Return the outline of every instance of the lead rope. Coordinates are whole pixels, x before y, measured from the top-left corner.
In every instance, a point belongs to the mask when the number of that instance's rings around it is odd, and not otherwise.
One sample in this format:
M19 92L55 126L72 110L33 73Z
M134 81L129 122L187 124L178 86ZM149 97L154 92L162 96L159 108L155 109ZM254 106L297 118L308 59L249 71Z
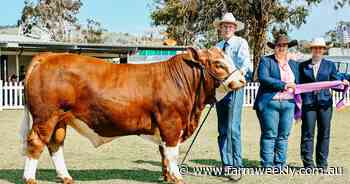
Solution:
M208 118L208 116L212 109L214 105L214 103L212 103L205 117L202 121L200 126L195 135L186 153L181 163L182 166L184 164L187 157L197 137L207 118Z

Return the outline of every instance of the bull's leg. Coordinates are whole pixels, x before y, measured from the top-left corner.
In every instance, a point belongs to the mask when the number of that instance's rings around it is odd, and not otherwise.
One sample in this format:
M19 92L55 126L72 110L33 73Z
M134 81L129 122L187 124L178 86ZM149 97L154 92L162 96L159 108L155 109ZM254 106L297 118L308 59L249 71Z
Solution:
M177 184L184 184L184 182L181 173L179 172L179 168L177 164L178 160L179 152L179 143L175 146L170 146L166 145L164 149L164 153L165 157L169 162L168 167L171 179L171 180Z
M44 142L40 139L37 133L34 129L32 129L29 134L27 140L27 147L25 159L25 164L23 178L25 183L28 184L36 184L36 182L35 178L38 161L39 158L45 146Z
M40 123L34 120L34 122L33 126L29 132L26 137L25 164L24 170L23 179L26 184L36 184L35 176L38 162L38 160L45 146L48 144L55 126L56 126L58 120L58 116L57 115L53 115L48 121Z
M169 167L169 161L165 156L164 149L165 145L164 144L160 144L162 145L159 145L159 150L161 155L162 163L162 172L164 181L169 182L171 181L171 179L168 167Z
M48 146L49 152L51 156L53 163L54 163L58 179L65 184L72 184L74 183L72 178L68 172L64 159L63 149L63 145L66 133L66 124L62 123L59 123L54 133Z

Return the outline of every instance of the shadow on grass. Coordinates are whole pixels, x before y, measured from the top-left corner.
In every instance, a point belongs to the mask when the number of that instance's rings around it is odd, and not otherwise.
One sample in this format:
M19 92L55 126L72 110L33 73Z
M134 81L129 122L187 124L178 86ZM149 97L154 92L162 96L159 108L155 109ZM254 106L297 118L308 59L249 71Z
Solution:
M222 162L214 159L192 159L194 160L190 160L190 162L202 165L213 166L220 166ZM260 163L259 161L255 160L253 160L243 159L243 163L244 167L259 167ZM150 165L162 167L160 161L149 161L141 160L137 160L133 162L139 164L150 164Z
M149 164L155 166L162 167L161 163L159 162L161 161L149 161L141 160L138 160L134 161L134 163L141 164Z
M192 162L198 164L212 166L220 166L222 165L221 161L220 161L213 159L195 159L193 160L189 160ZM246 167L259 167L260 163L259 161L255 160L253 160L243 159L243 166Z
M137 170L119 169L97 169L92 170L68 170L75 181L91 181L108 180L112 180L117 179L134 181L156 183L160 183L159 178L161 175L161 171L153 171L141 169ZM22 179L23 169L2 169L0 172L0 180L5 180L12 183L18 184L22 183ZM54 182L56 177L56 171L53 169L38 169L37 172L37 179L44 181L50 181Z
M214 159L195 159L193 160L189 160L193 163L202 165L213 166L221 166L222 162ZM243 159L243 166L247 168L255 168L260 167L260 162L256 160L253 160ZM291 163L287 166L290 168L294 168L292 169L299 170L303 168L296 163Z

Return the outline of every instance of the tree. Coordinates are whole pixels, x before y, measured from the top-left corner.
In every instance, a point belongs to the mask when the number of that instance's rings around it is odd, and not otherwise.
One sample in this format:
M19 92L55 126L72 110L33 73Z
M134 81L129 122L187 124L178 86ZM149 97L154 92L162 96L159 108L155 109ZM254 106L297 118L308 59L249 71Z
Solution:
M347 5L350 6L350 0L337 0L336 4L334 8L337 9L342 8Z
M103 28L102 29L101 23L95 20L91 19L87 19L87 22L86 29L83 30L83 34L85 39L88 43L100 43L103 41L102 34L107 30Z
M244 31L237 33L248 39L253 54L254 68L257 68L260 57L263 53L267 39L267 31L273 27L277 27L281 29L289 30L293 26L297 28L304 24L309 13L309 9L310 5L320 3L321 0L306 0L304 4L296 0L289 0L285 1L279 0L153 0L153 11L151 15L154 25L161 26L165 26L166 31L181 44L192 44L205 38L211 37L204 45L209 46L218 41L218 37L212 35L218 35L212 24L216 18L220 18L225 12L231 12L246 25Z
M38 29L41 35L46 33L50 39L57 41L65 41L69 38L68 33L72 30L76 29L79 25L77 17L76 17L82 4L80 0L37 0L37 3L35 3L30 0L25 0L21 18L18 23L21 26L23 34L31 34L34 29Z
M22 29L23 35L29 35L33 36L38 35L46 35L49 40L60 41L73 41L77 42L100 43L103 41L102 35L105 30L102 26L101 23L93 19L87 19L86 25L81 25L77 17L79 11L83 4L82 4L81 0L39 0L35 3L30 0L25 0L25 5L23 9L21 18L18 22Z
M326 32L325 35L326 36L328 41L332 44L335 44L337 41L337 35L336 30L332 29L332 30Z

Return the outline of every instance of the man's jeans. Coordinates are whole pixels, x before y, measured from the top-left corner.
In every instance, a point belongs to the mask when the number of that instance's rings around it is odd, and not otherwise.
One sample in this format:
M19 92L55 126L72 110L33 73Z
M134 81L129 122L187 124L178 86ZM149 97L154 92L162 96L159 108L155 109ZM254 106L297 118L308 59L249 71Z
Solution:
M256 111L260 122L261 130L260 147L260 151L261 163L262 167L282 167L286 166L287 154L288 142L288 138L291 130L293 119L295 105L293 100L271 100L264 109L260 112Z
M241 139L241 132L240 128L241 120L241 114L243 106L244 89L242 88L237 90L236 90L229 93L220 101L216 104L216 108L218 120L218 130L219 134L218 138L218 142L222 164L225 166L242 167Z

